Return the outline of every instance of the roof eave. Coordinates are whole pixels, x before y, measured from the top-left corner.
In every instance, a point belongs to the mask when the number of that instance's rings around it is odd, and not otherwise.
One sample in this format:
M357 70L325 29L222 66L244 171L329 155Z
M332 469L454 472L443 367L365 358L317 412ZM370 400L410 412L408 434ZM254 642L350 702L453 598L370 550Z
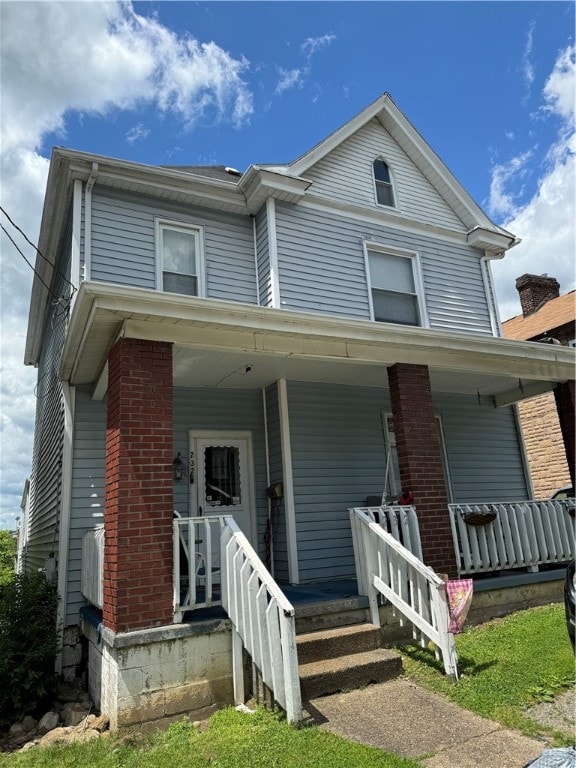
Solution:
M53 148L47 182L34 270L35 274L31 292L24 360L25 365L37 365L40 357L42 334L46 309L50 296L46 286L51 284L57 253L57 249L65 222L65 212L69 197L68 184L68 161L57 149Z

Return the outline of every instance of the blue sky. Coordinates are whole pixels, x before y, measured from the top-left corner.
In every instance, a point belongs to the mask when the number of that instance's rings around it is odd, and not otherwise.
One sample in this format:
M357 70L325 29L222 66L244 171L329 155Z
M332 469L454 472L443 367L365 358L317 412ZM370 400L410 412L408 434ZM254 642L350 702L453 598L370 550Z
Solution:
M496 222L524 239L494 270L502 318L518 313L515 278L525 272L547 272L560 280L562 293L574 288L574 2L154 2L150 3L46 2L29 3L6 0L0 4L2 19L2 134L1 157L2 205L34 241L37 237L50 148L58 145L150 164L225 164L244 170L252 163L290 162L333 131L386 91L468 191ZM1 245L0 528L13 525L31 462L35 373L22 364L32 272L3 234Z

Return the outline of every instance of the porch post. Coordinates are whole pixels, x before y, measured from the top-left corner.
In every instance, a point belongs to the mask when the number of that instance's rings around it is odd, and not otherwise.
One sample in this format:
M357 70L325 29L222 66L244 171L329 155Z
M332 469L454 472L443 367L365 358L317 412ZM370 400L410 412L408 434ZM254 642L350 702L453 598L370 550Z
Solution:
M172 349L170 344L123 338L112 347L108 357L109 365L106 446L105 550L104 559L104 597L103 620L105 626L116 633L172 623L172 519L173 497L172 475L173 423Z
M441 449L433 406L428 368L424 365L398 364L388 368L388 377L401 484L412 491L418 516L424 561L438 573L445 573L452 577L458 576L448 509L448 498L446 489Z
M576 461L575 446L575 380L570 380L556 385L554 392L557 410L571 479L574 488L575 483L575 465Z

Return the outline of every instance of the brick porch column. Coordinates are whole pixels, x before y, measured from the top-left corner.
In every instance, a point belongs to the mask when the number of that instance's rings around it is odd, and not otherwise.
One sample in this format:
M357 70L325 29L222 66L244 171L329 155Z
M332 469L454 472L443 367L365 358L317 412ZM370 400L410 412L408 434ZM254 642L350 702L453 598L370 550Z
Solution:
M429 375L427 365L396 364L387 369L401 483L403 488L408 488L414 493L414 502L418 516L424 561L438 573L446 573L451 577L458 576L448 509L448 502L438 429L433 408Z
M105 626L116 632L132 630L172 623L172 526L173 488L172 484L173 420L172 350L170 344L123 338L118 341L109 353L109 375L107 408L104 590L103 622Z
M576 461L575 446L575 380L571 380L557 385L554 390L556 405L571 479L573 487L575 484L575 465Z

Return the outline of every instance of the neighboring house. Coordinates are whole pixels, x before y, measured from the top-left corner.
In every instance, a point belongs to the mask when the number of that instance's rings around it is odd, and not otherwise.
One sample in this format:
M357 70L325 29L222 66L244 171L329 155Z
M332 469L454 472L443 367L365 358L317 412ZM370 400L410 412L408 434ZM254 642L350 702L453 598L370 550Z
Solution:
M207 625L178 611L180 542L174 532L173 509L203 532L195 544L200 588L209 587L209 518L231 513L280 586L332 585L357 574L348 508L365 505L368 496L397 497L404 486L414 495L425 562L438 572L456 575L459 570L447 504L520 500L531 496L514 404L534 393L555 390L569 454L574 457L573 356L569 349L500 339L490 265L516 243L514 235L491 222L386 94L290 165L251 165L243 174L224 167L155 167L59 148L52 151L29 319L25 363L38 366L38 402L25 557L28 568L43 568L55 550L67 674L77 662L78 625L90 638L89 677L98 702L110 713L113 725L160 717L230 700L231 644L229 625L216 620ZM89 547L104 538L103 580L97 579L99 550ZM102 613L86 612L87 594Z
M544 275L525 274L517 279L516 286L519 291L522 313L502 323L503 334L506 338L554 343L572 347L576 346L576 291L560 296L560 285L555 278ZM518 403L535 498L548 498L555 490L572 484L553 392Z
M25 483L20 506L21 508L21 515L18 522L17 539L16 573L22 573L25 569L25 555L27 547L28 531L30 496L30 481L27 477Z

